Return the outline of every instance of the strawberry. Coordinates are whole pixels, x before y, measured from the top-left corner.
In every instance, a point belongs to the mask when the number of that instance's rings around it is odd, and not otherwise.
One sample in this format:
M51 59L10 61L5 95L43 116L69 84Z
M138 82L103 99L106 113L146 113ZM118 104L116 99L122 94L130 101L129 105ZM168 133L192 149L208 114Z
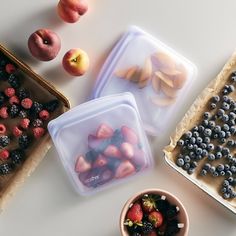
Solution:
M20 121L20 125L23 129L27 129L29 127L30 121L28 118L25 118Z
M140 168L144 168L147 164L147 160L146 160L144 151L138 148L137 147L134 151L134 155L132 159L133 163L135 163L136 166L137 164Z
M155 211L151 212L148 216L148 220L152 223L155 228L156 228L160 227L163 223L163 215L158 211Z
M21 130L16 126L14 126L12 132L15 137L20 137L22 134L22 130Z
M107 165L108 161L106 157L101 154L99 154L97 158L93 164L93 168L99 168L104 166Z
M112 128L106 124L101 124L98 128L96 134L97 138L104 139L111 138L113 136L114 132Z
M20 102L17 96L13 95L15 96L13 96L9 98L9 102L11 105L15 104L19 104Z
M6 132L6 126L4 124L0 124L0 134L5 134Z
M134 149L132 145L129 143L125 142L121 144L120 149L122 153L124 156L125 157L129 159L131 159L134 155Z
M76 161L75 167L75 171L81 173L85 172L91 169L91 163L87 162L83 156L79 156Z
M4 119L8 118L9 114L8 116L8 108L7 107L3 107L1 108L0 109L0 117Z
M0 151L0 159L5 160L7 160L9 158L9 154L10 155L8 150L4 149Z
M156 205L155 200L152 198L153 197L146 194L142 197L142 208L145 213L149 213L155 210L156 209Z
M123 178L127 176L132 175L134 172L135 174L135 168L134 166L130 161L126 160L124 162L123 160L117 168L115 173L115 177L118 178Z
M34 137L37 139L41 137L45 134L45 129L41 127L35 127L37 128L33 128L33 131L32 129Z
M104 153L105 156L112 158L122 158L122 155L119 149L114 145L108 145L105 150Z
M15 95L15 89L11 87L7 88L4 90L4 92L7 97L11 97Z
M127 220L129 220L133 222L134 223L142 223L143 216L143 212L140 204L138 203L134 203L129 209L126 216Z
M126 126L122 126L121 128L121 132L125 141L134 145L138 144L139 140L138 141L138 137L134 130Z
M50 116L49 112L47 110L43 110L39 112L39 117L43 120L48 120Z

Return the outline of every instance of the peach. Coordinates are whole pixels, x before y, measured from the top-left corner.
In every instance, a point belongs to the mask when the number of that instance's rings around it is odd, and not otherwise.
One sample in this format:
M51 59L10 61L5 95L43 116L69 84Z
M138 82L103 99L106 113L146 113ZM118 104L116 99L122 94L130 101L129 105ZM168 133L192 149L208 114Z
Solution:
M86 13L88 9L88 5L86 0L60 0L58 4L57 9L58 14L65 22L70 23L74 23L78 21L80 17Z
M67 52L64 56L62 62L64 69L70 74L74 76L80 76L82 75L88 70L89 66L89 59L87 53L82 50L78 48L74 49L72 49Z
M59 37L56 33L49 29L40 29L31 34L31 35L28 40L28 47L32 55L39 60L44 61L49 61L55 58L59 52L61 47L61 41Z

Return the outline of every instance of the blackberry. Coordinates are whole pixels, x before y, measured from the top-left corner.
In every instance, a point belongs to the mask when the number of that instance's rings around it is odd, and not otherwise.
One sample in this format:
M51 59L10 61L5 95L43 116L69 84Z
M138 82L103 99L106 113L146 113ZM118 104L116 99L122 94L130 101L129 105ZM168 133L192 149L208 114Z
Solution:
M12 104L8 110L9 113L12 118L14 118L19 114L20 110L20 106L16 104L13 104L13 106Z
M36 116L37 116L40 111L42 111L43 107L44 106L40 103L35 101L35 103L34 101L30 110L31 114L31 115Z
M117 131L116 129L110 141L111 143L112 144L118 147L123 143L123 137L120 130L117 129Z
M155 202L156 204L156 208L161 212L166 212L169 208L170 205L169 202L160 198L161 199L157 199Z
M167 224L167 228L166 229L165 235L169 236L172 235L176 235L180 230L178 227L178 222L177 220L173 220L171 221Z
M2 147L6 147L8 144L9 146L10 140L11 139L7 136L1 136L0 139L0 146Z
M8 82L11 86L11 87L15 88L15 89L20 87L20 85L21 85L19 80L15 74L11 74L10 76L9 74Z
M32 123L33 127L42 127L43 125L43 121L40 119L35 119Z
M150 233L153 229L153 227L152 223L145 221L143 222L142 231L145 235L146 234Z
M18 115L19 115L20 118L27 118L29 114L28 113L26 110L21 110Z
M3 92L0 92L0 105L1 107L4 103L6 99L6 98Z
M0 165L0 175L6 175L10 173L11 173L11 172L13 169L13 165L10 163L4 163Z
M173 205L171 205L167 211L166 213L166 217L169 219L174 219L172 218L176 217L179 212L179 210L177 206Z
M30 97L30 95L29 91L24 88L20 88L17 93L18 96L20 100L24 100L22 99L26 98Z
M29 147L31 140L29 136L27 135L21 135L18 140L19 147L22 149L25 149Z
M23 151L19 149L14 149L16 150L11 151L10 156L11 159L13 164L16 165L21 164L23 162L24 158L24 153Z
M50 112L51 112L55 111L58 107L59 105L59 101L57 100L51 100L53 101L48 101L50 102L46 103L43 105L44 109L45 109Z

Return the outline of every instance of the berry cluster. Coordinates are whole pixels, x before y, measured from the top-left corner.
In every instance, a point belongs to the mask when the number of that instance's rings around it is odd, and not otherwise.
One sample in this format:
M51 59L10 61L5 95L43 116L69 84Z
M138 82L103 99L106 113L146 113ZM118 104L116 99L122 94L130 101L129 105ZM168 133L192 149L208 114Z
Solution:
M177 235L184 226L184 224L179 223L178 218L179 210L179 206L171 205L165 196L161 196L153 194L144 194L140 199L133 203L131 205L126 215L126 219L124 223L126 226L130 236L156 236L160 235L171 236Z
M137 134L133 129L123 125L120 129L113 130L108 124L102 123L98 128L95 133L88 136L88 145L89 151L84 155L79 155L76 160L75 165L75 170L78 174L79 178L83 185L90 188L90 187L95 188L108 182L114 179L120 179L134 174L142 169L146 167L147 162L144 151L140 147L139 139Z
M42 104L36 101L33 101L29 91L21 86L21 82L19 74L19 69L4 55L0 51L0 81L4 90L0 92L0 158L3 162L0 166L0 175L5 175L11 173L11 171L25 159L25 149L27 149L33 141L33 139L37 139L44 135L46 123L45 122L49 120L51 111L52 112L57 108L59 104L57 100L53 100L47 103ZM15 148L10 151L9 145ZM11 123L8 119L12 119Z
M236 72L233 72L230 77L230 83L224 86L220 95L216 95L211 98L209 104L209 111L204 112L202 118L198 124L189 131L186 132L179 140L177 144L180 148L180 152L177 156L176 165L184 169L188 174L192 174L196 169L199 170L200 176L224 177L227 178L223 181L222 186L219 191L225 199L234 199L236 195L235 187L236 167L236 156L234 152L236 147L236 102L231 96L235 89L236 76ZM205 163L200 165L199 163L202 159Z

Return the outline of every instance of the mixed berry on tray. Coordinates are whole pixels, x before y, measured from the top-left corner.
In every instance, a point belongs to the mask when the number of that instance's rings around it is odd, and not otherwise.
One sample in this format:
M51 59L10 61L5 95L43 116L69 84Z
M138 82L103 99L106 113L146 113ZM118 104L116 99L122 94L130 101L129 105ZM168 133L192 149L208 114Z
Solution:
M21 164L26 159L28 154L27 152L28 148L34 144L36 140L40 139L46 132L46 127L48 122L51 118L51 114L59 107L59 101L55 99L48 102L41 103L40 101L37 101L32 98L35 91L24 88L25 81L18 67L0 51L0 81L1 85L0 98L0 176L9 174Z
M145 155L139 142L139 138L135 131L131 127L123 126L115 130L107 124L104 123L99 126L94 134L89 134L88 139L88 151L83 155L79 155L76 159L75 166L75 170L78 174L80 181L87 187L95 188L108 182L114 179L120 179L134 174L144 168L146 164Z
M179 140L177 144L180 148L176 160L176 165L180 167L189 174L193 174L196 170L198 177L203 178L206 176L214 178L222 178L221 185L218 190L224 199L230 200L235 199L236 195L235 187L236 185L236 156L235 152L236 144L236 103L234 91L235 91L236 72L233 72L230 76L227 84L222 89L220 94L213 96L208 103L208 110L203 113L202 118L197 125L183 135Z
M163 196L156 194L143 194L139 199L134 202L130 205L126 215L124 225L126 226L130 236L152 236L163 235L168 236L177 235L181 230L184 226L184 224L179 222L178 215L180 210L178 206L171 204L163 194Z

